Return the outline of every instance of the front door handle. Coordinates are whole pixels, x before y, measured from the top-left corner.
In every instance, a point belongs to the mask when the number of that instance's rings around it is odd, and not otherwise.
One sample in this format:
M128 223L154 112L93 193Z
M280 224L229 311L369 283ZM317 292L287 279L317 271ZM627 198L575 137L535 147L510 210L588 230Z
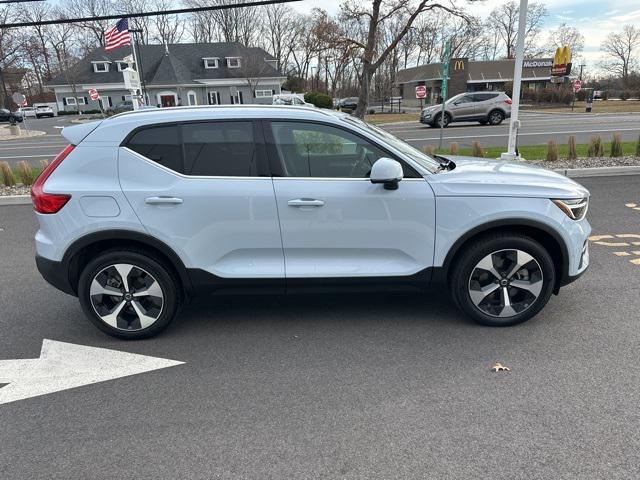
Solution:
M323 206L326 203L322 200L313 199L307 198L301 198L299 199L293 199L288 201L288 205L292 207L302 207L306 206L319 207Z
M145 203L151 205L173 204L175 205L183 203L183 199L175 197L156 196L154 197L149 197L145 199Z

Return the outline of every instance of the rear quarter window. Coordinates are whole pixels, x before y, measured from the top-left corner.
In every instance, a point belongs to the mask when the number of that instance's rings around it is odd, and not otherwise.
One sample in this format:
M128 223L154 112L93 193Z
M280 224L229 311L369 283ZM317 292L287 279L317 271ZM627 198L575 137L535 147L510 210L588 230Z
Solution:
M182 156L182 150L179 135L178 125L171 125L167 126L162 126L146 128L135 133L129 140L126 145L130 149L151 160L172 170L183 173Z

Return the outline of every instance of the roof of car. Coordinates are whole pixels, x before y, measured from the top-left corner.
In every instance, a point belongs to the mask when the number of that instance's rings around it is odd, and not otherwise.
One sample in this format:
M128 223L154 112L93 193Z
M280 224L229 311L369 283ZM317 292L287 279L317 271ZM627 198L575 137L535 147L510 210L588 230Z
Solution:
M334 119L347 115L337 111L304 106L274 105L221 105L219 106L196 106L161 108L149 108L121 113L107 119L106 122L127 122L131 120L142 123L214 119L263 118L282 118L318 120L323 119Z

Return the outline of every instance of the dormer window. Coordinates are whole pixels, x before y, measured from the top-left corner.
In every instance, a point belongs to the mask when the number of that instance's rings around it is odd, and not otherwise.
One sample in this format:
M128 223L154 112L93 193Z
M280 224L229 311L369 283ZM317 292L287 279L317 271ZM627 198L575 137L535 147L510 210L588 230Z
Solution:
M226 59L228 69L229 68L240 68L240 57L228 57Z
M204 65L205 69L214 69L218 68L218 62L219 58L217 57L205 57L204 59L203 57Z
M127 68L129 67L129 63L128 63L124 61L118 61L116 62L117 66L117 70L120 72L121 72Z
M92 63L94 71L99 73L108 72L109 70L109 66L110 62L106 61L93 61Z

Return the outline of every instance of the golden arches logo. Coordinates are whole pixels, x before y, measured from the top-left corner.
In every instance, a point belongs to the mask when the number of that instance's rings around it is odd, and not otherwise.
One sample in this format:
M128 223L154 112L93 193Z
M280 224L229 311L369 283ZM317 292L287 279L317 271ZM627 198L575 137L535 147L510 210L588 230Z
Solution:
M465 69L465 65L463 60L456 60L454 66L454 71L457 70L463 70Z
M555 53L553 63L554 66L559 65L566 65L571 63L571 51L569 46L562 47L558 47Z

